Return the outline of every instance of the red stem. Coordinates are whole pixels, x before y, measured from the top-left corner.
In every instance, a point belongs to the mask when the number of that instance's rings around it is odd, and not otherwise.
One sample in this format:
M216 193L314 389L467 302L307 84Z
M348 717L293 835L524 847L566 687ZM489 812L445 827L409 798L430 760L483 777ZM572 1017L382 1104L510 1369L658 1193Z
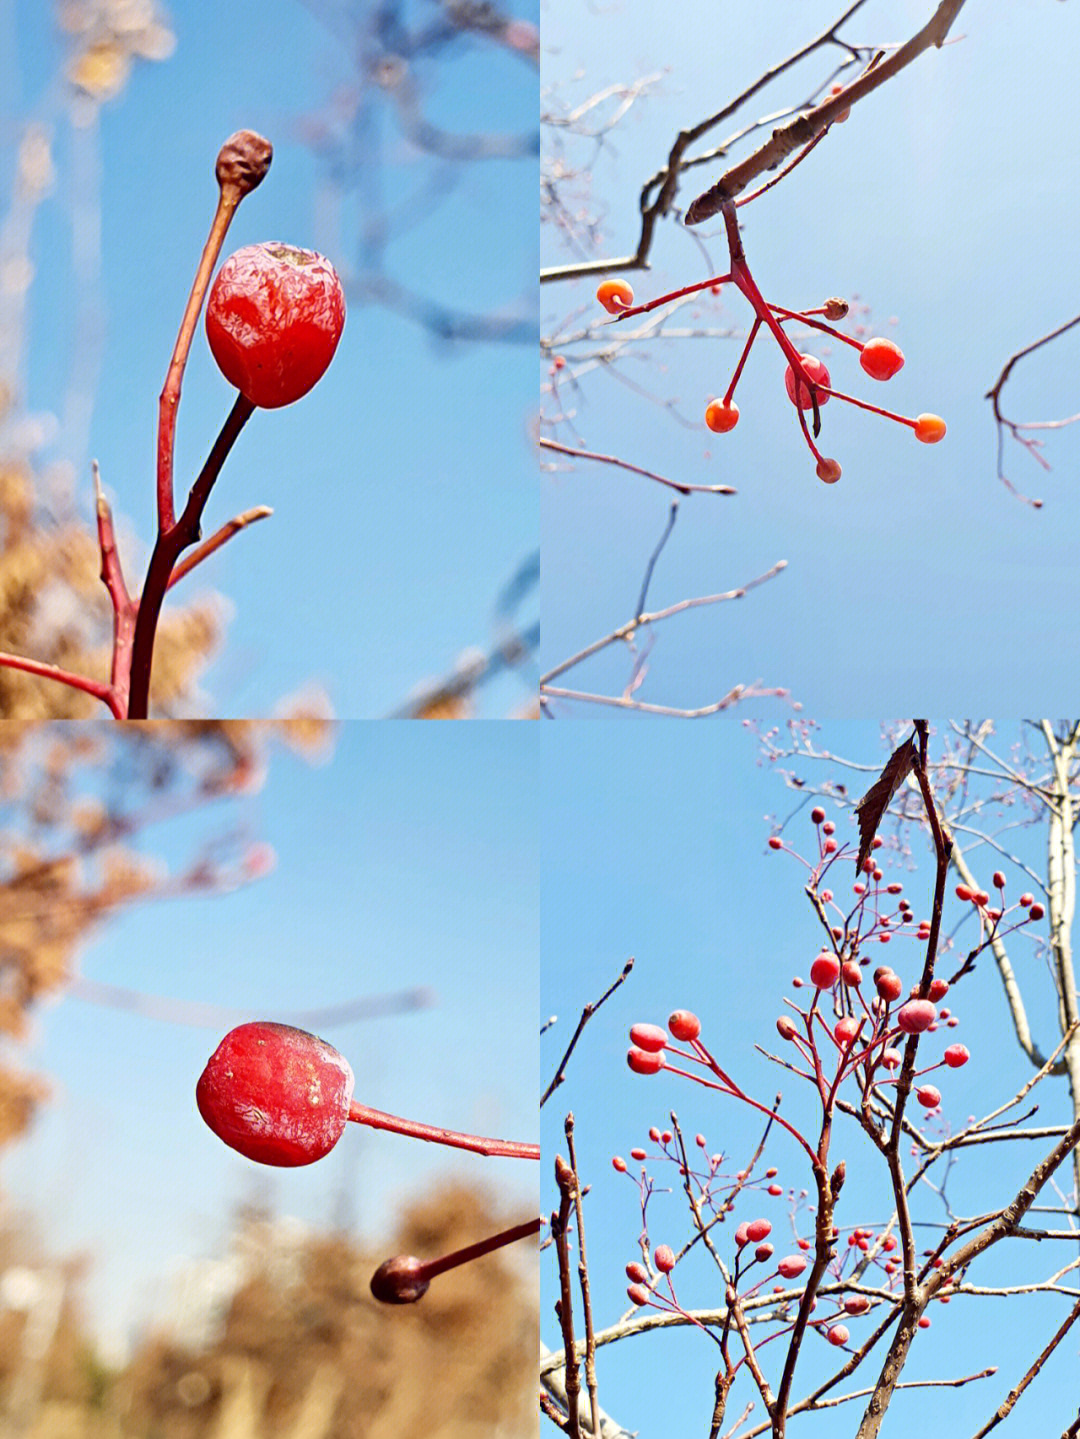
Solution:
M419 1273L419 1278L429 1280L439 1274L480 1257L500 1247L539 1232L542 1227L542 1219L536 1218L505 1230L486 1239L431 1261L422 1261Z
M397 1117L372 1108L352 1100L348 1117L350 1121L424 1140L467 1150L484 1155L540 1159L540 1145L480 1137Z

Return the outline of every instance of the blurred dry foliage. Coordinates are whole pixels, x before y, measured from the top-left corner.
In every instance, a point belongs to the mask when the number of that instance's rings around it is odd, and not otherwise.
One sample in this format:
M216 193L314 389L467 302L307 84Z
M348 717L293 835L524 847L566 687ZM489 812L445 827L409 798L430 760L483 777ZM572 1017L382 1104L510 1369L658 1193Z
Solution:
M389 1249L375 1253L338 1234L306 1236L285 1269L266 1238L268 1217L251 1210L239 1217L239 1236L253 1230L259 1264L227 1300L213 1333L198 1347L177 1342L163 1314L160 1329L146 1335L123 1370L109 1373L96 1359L70 1295L77 1288L78 1266L68 1265L64 1299L51 1343L42 1357L33 1407L16 1416L27 1439L285 1439L498 1439L535 1434L532 1367L537 1343L535 1252L520 1244L440 1277L417 1305L392 1309L375 1302L367 1288L371 1273L391 1251L434 1256L468 1243L508 1222L483 1192L449 1186L405 1210ZM0 1412L12 1413L10 1397L25 1364L22 1314L0 1314Z
M0 1035L16 1041L25 1035L31 1009L43 996L59 992L72 975L78 949L100 922L135 901L234 887L261 874L266 852L243 828L222 820L182 873L170 873L147 852L144 832L153 825L257 789L262 783L271 746L278 742L314 761L326 753L334 732L312 696L289 717L274 721L152 722L115 727L109 722L81 726L0 724ZM0 1146L23 1131L48 1090L41 1080L0 1061Z

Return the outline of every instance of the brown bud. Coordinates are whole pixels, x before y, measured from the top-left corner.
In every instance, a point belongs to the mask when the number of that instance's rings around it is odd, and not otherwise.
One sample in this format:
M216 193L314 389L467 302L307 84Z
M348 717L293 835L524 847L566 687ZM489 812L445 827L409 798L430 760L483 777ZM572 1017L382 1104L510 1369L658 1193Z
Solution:
M370 1281L371 1292L380 1301L392 1304L402 1304L413 1303L420 1299L429 1287L429 1281L422 1277L423 1262L414 1256L398 1255L384 1262L375 1272Z
M843 1186L846 1176L846 1162L842 1159L835 1168L830 1181L830 1185L833 1201L837 1198Z
M227 139L218 155L215 174L221 189L232 188L238 190L240 198L257 187L266 175L272 159L273 151L271 142L249 129L234 133Z
M842 319L847 315L849 307L848 302L842 298L834 297L826 300L824 306L825 318L831 321Z

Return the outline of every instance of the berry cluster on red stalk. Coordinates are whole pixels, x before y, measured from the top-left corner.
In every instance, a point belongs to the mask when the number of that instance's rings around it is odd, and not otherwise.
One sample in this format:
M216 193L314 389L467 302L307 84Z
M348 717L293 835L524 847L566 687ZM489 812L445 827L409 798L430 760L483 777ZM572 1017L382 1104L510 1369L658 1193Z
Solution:
M181 512L176 512L173 479L176 419L185 367L213 271L238 204L264 179L273 158L271 142L252 131L239 131L226 141L216 160L218 203L185 310L159 402L157 453L157 536L141 594L130 593L121 567L111 511L102 491L96 462L94 468L101 575L113 609L113 646L108 682L0 652L0 664L62 683L102 701L117 719L147 719L152 661L161 608L168 590L239 531L273 512L259 505L233 518L202 541L201 517L228 453L255 409L289 405L307 393L327 370L343 330L346 302L334 267L319 254L274 242L243 247L225 262L210 292L206 320L208 343L223 375L237 390L237 397Z
M735 210L755 196L748 196L738 202L727 200L722 205L731 268L728 272L665 294L645 304L635 305L632 287L624 280L606 280L597 288L597 301L619 321L648 311L706 288L717 294L723 285L731 282L749 301L755 317L727 389L721 398L710 400L705 411L705 423L712 432L729 433L737 424L741 414L733 396L747 358L763 325L773 336L787 362L784 378L788 398L795 407L806 442L815 460L817 476L826 483L835 483L842 473L837 460L823 456L815 443L821 430L821 409L832 397L910 428L919 441L934 444L943 438L947 429L941 417L926 412L911 419L833 388L828 368L818 357L797 351L783 328L795 320L858 350L862 370L874 380L888 381L904 366L904 355L892 341L877 336L863 343L827 322L843 319L849 309L846 300L833 298L814 310L796 311L765 301L748 267ZM812 426L808 424L806 411L812 412Z
M223 1142L252 1161L279 1167L305 1166L326 1156L339 1140L348 1121L485 1155L539 1160L539 1145L480 1137L401 1118L366 1106L353 1098L354 1076L348 1061L327 1042L304 1030L264 1020L241 1025L225 1036L206 1065L196 1087L196 1103L205 1122ZM384 1303L403 1304L419 1301L437 1275L540 1231L539 1218L519 1224L453 1253L429 1260L401 1254L385 1261L371 1279L371 1292Z

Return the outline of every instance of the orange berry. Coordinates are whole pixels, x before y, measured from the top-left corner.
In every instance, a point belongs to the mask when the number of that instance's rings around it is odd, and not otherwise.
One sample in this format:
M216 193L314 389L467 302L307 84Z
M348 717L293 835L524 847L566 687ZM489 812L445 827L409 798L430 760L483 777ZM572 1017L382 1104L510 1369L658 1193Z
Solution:
M735 427L739 418L739 408L734 402L726 403L722 400L713 400L707 407L705 413L706 424L710 430L720 433L726 433Z
M929 413L923 413L916 417L914 431L917 439L925 443L936 443L942 439L946 432L945 422L939 416Z
M873 338L865 344L860 355L860 364L866 373L877 380L886 381L892 378L904 365L904 355L895 343L885 338Z
M785 384L790 399L802 410L813 408L809 391L805 383L800 379L798 383L798 395L796 399L796 381L793 368L790 364L786 367ZM831 386L831 380L827 368L822 361L813 355L801 354L800 359L810 380L816 384ZM824 405L829 399L829 395L818 392L817 397L819 406Z
M840 478L842 473L840 464L834 459L825 458L818 462L816 469L817 476L825 483L834 483Z
M553 365L556 370L562 370L565 366L565 358L561 355L557 355L553 357Z
M605 280L599 285L596 292L596 297L599 302L609 313L616 314L634 304L634 293L632 288L625 280Z

